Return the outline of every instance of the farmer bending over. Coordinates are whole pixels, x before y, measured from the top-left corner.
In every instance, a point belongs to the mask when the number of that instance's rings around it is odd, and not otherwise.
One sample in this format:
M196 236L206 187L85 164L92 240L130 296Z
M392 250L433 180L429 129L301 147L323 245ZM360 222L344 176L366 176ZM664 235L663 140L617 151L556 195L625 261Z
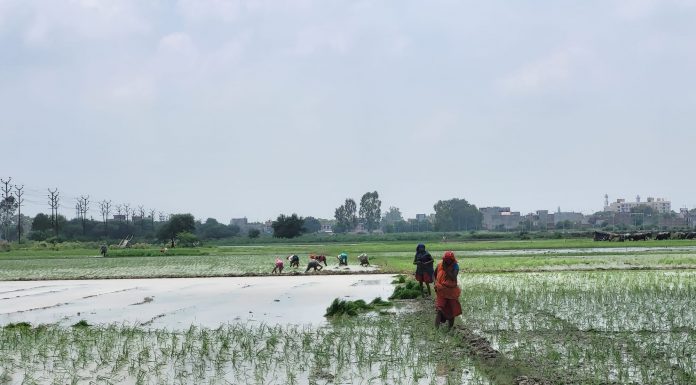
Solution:
M314 269L315 272L319 270L320 271L321 271L323 267L321 265L316 259L310 259L306 269L305 272L306 274L310 269Z
M454 318L462 314L462 310L459 298L461 291L457 283L457 275L459 271L459 266L452 251L446 251L443 256L442 260L435 270L436 281L435 279L436 303L435 301L436 312L435 325L438 326L446 321L450 329L454 325Z
M344 265L348 265L347 261L348 259L348 254L344 252L343 252L337 256L337 258L339 262L339 266Z
M284 263L283 262L280 258L276 258L275 262L275 266L272 272L272 274L273 274L277 273L278 275L282 274L282 271L284 267Z
M369 259L367 254L363 253L358 258L361 266L365 267L369 267Z
M290 261L290 266L296 268L300 267L299 266L299 257L296 255L290 255L286 258Z
M427 285L428 296L431 295L430 283L434 281L434 274L433 265L434 261L432 256L425 249L425 244L418 244L413 262L416 266L415 278L419 283L421 293L424 298L425 294L423 287L423 283Z

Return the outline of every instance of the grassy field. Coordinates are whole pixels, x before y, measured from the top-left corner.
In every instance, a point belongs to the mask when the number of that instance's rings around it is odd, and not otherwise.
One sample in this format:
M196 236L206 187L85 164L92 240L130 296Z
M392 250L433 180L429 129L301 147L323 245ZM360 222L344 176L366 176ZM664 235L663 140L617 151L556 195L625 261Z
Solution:
M388 242L384 243L262 245L209 247L193 249L183 248L171 249L164 253L157 248L111 250L106 258L99 257L97 249L64 248L50 249L16 249L0 254L0 280L73 279L159 277L189 277L259 275L270 274L275 257L296 254L301 256L301 270L304 270L308 253L327 254L330 264L336 263L334 256L344 251L349 252L351 264L356 264L359 253L368 253L371 263L378 266L383 273L410 273L413 269L412 260L415 248L414 243ZM612 269L696 269L696 241L656 241L621 243L597 242L582 240L554 240L461 242L433 243L427 245L436 258L445 250L454 250L461 260L462 269L467 272L503 272ZM286 273L292 273L293 269L286 269ZM353 271L361 271L356 266Z

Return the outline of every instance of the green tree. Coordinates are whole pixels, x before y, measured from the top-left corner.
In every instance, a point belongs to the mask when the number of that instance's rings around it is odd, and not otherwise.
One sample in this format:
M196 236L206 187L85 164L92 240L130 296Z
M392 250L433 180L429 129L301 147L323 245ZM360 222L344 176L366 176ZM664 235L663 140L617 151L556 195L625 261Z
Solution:
M208 218L204 223L198 225L196 231L197 236L201 239L215 239L230 238L236 236L239 232L239 227L234 225L229 226L224 224L219 223L216 219L212 218Z
M464 199L453 198L453 199L443 201L441 200L434 205L435 213L435 231L442 231L476 230L481 228L482 221L483 217L480 211L475 206L470 204Z
M304 218L304 233L315 233L321 230L321 222L317 219L313 217L309 216Z
M390 206L388 210L384 213L383 220L387 222L393 223L394 222L403 221L403 217L401 212L399 208L392 206Z
M175 247L175 241L179 233L186 232L193 233L197 227L193 215L189 214L173 214L170 218L158 231L157 234L158 239L171 241L171 247Z
M361 199L359 213L364 222L367 229L370 233L377 228L381 217L381 202L377 191L372 192L368 192L363 195Z
M18 203L14 196L9 194L0 200L0 226L2 226L3 233L4 235L4 239L9 239L10 229L14 226L15 218L16 218L15 213L18 207Z
M279 238L293 238L303 234L304 220L302 217L298 217L297 214L292 214L291 216L287 216L283 214L278 216L277 220L272 222L272 227L274 232L272 236Z
M186 231L184 231L177 234L177 238L181 247L196 247L199 245L199 241L197 237L193 233Z
M52 226L50 217L43 213L38 213L34 218L32 222L31 229L33 231L47 231L51 230Z
M335 214L336 224L334 227L334 232L340 233L344 232L349 231L355 228L357 224L357 206L355 201L351 198L347 198L344 204L340 206L335 210Z
M252 239L258 238L260 235L261 231L258 229L250 229L248 232L248 237Z

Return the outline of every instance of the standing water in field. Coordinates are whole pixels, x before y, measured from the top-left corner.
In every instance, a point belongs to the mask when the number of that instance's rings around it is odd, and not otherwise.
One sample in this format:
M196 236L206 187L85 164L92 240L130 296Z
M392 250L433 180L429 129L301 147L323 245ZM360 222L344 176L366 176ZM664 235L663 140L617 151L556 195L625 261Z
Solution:
M327 307L335 298L370 301L376 297L388 298L393 289L391 283L392 275L375 275L365 276L354 275L214 278L148 279L69 281L5 282L0 289L0 325L27 321L32 324L55 323L68 326L84 319L91 324L120 323L170 329L185 329L192 325L215 327L225 323L244 322L271 324L320 324L326 322L323 316Z

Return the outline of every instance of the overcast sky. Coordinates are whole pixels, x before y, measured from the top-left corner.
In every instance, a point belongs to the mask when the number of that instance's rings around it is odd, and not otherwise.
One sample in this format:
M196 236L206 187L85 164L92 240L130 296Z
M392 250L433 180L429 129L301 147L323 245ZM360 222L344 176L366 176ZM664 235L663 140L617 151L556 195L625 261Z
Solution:
M397 205L406 216L431 212L437 199L464 198L480 207L500 205L525 213L539 209L591 212L601 211L605 192L611 199L655 196L671 199L673 209L696 206L696 116L696 0L469 1L183 0L56 1L0 0L0 178L26 185L25 213L49 212L45 188L59 188L63 213L72 218L77 195L89 195L93 201L105 199L170 213L191 212L198 218L214 217L226 223L234 216L266 221L282 213L329 218L347 196L358 201L364 192L378 190L384 208ZM95 203L91 215L100 217Z

